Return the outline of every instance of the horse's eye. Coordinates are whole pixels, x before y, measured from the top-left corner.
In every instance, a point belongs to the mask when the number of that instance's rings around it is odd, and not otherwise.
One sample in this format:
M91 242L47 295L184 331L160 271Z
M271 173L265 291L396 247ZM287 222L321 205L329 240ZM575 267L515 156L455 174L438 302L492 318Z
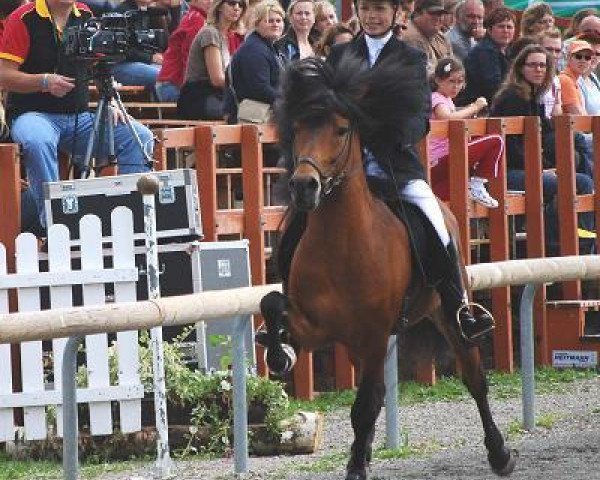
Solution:
M336 134L339 136L345 136L349 131L349 127L338 127L336 131Z

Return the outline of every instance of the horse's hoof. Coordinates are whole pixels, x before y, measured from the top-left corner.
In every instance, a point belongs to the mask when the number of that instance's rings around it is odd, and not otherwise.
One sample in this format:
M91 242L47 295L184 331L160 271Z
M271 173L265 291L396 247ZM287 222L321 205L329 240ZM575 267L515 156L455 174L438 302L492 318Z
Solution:
M507 476L511 474L515 468L518 454L517 450L507 450L508 454L508 459L504 463L502 467L495 466L490 462L494 473L499 476Z
M283 343L281 345L281 349L275 349L275 351L270 348L265 349L265 355L264 353L265 362L273 375L282 376L290 372L293 368L297 360L296 353L291 345Z

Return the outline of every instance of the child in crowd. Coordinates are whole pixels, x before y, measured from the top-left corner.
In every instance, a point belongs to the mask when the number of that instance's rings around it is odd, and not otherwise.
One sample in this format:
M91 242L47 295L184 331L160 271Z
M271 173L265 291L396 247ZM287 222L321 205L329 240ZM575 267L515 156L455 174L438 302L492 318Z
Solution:
M465 71L461 62L455 58L444 58L438 62L432 78L432 120L441 119L464 119L473 118L487 106L487 102L484 97L480 97L474 102L461 109L456 110L453 100L465 85ZM487 135L475 138L468 142L469 164L472 175L469 182L469 195L471 199L489 208L496 208L498 204L497 200L490 196L485 186L488 179L496 177L499 161L503 151L503 142L501 137L497 135ZM429 142L430 148L430 159L432 188L438 197L447 201L449 197L449 140L444 138L431 138Z

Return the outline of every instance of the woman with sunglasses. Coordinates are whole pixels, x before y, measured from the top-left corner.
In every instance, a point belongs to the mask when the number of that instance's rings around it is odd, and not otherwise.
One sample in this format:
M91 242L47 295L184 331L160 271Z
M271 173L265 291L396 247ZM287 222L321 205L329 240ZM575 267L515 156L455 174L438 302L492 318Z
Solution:
M246 0L213 0L208 15L206 24L197 34L190 48L184 84L178 101L177 110L179 117L187 119L214 120L222 120L224 113L224 96L226 80L225 72L230 61L230 53L231 38L236 32L247 7Z
M540 118L542 129L542 160L544 169L542 177L546 219L546 234L547 256L559 255L558 220L555 198L557 193L557 177L554 168L556 164L555 157L554 131L552 123L544 113L543 95L551 86L554 73L554 61L549 52L542 45L529 45L518 54L510 69L506 80L493 100L491 111L491 117L536 116ZM524 148L522 135L511 135L506 137L507 179L507 187L512 190L525 191ZM576 191L581 194L593 193L593 181L587 174L576 173ZM593 214L580 214L580 227L593 231Z
M578 84L578 80L589 71L594 51L592 47L588 42L581 40L574 40L569 45L568 49L567 64L565 68L559 75L561 84L563 112L579 115L586 115L581 90Z

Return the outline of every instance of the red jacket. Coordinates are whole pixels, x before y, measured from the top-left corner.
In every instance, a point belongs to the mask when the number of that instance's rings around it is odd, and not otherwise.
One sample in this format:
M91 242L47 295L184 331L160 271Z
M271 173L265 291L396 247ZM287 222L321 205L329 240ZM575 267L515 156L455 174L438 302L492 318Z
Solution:
M171 82L179 87L183 84L189 51L194 38L198 32L203 26L206 20L206 13L201 9L191 5L190 10L184 15L175 31L170 35L167 49L163 55L163 62L158 77L158 81L163 82Z

